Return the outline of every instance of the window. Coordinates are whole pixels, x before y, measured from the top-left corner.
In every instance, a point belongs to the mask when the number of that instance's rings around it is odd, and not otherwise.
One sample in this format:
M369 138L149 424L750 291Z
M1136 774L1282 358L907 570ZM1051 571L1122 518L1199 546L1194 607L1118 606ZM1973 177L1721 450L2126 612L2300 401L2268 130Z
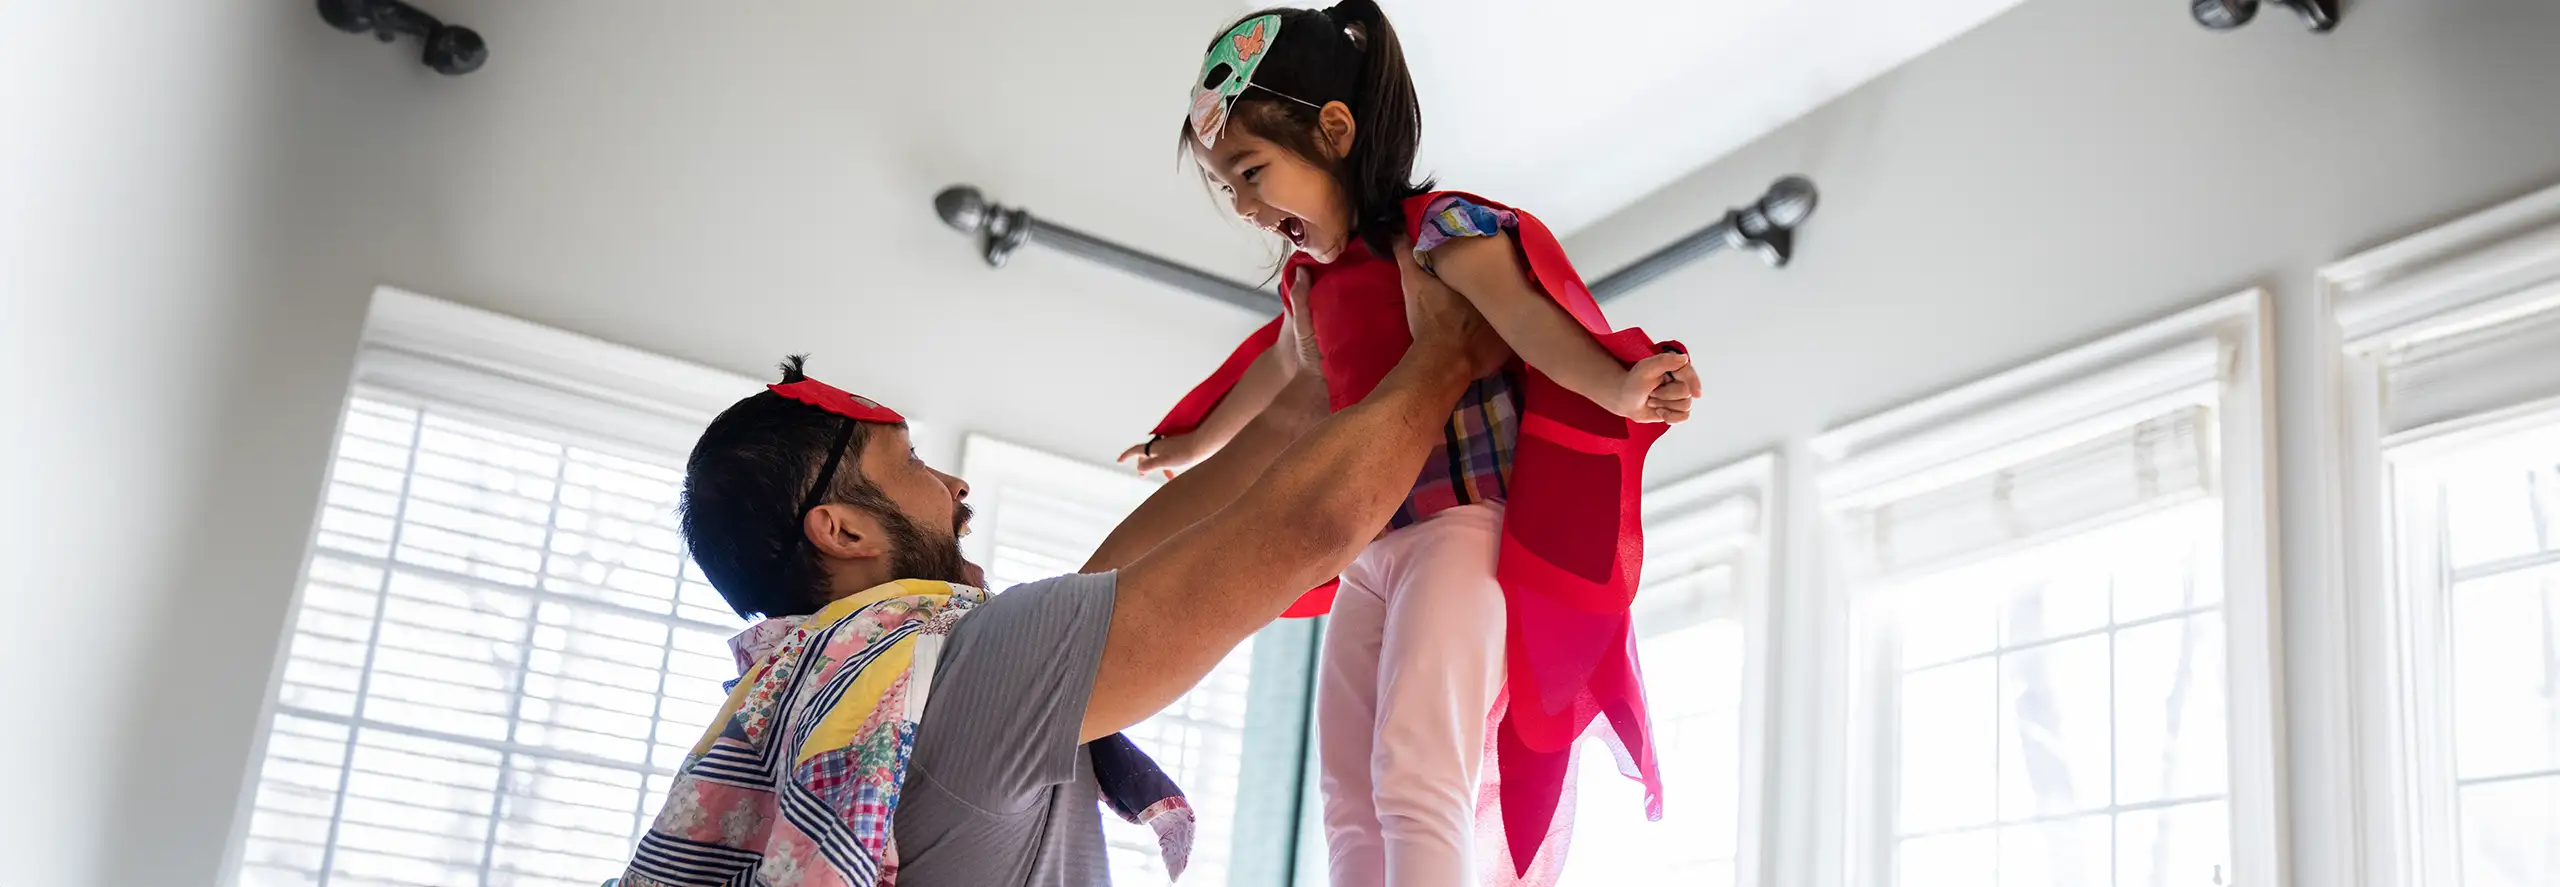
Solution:
M2452 832L2462 884L2473 887L2560 883L2560 415L2544 415L2438 452L2394 460L2394 494L2401 514L2399 547L2411 589L2427 595L2441 622L2445 648L2435 664L2450 692L2441 713L2449 722Z
M2263 402L2257 368L2259 294L2234 297L1823 435L1815 449L1833 460L1821 473L1831 566L1847 604L1849 820L1842 830L1857 885L2146 885L2268 883L2275 863L2272 681Z
M2001 883L2138 885L2227 881L2227 797L2217 509L2207 502L2177 507L1887 587L1896 609L1898 654L1890 679L1900 714L1895 770L1897 883Z
M1665 784L1664 819L1646 822L1641 785L1617 772L1608 744L1596 735L1584 741L1575 790L1575 831L1562 885L1663 884L1730 887L1739 883L1746 836L1757 832L1751 775L1761 766L1756 742L1763 718L1752 678L1762 670L1751 663L1761 649L1768 573L1766 510L1774 459L1764 456L1651 492L1646 499L1646 563L1634 613L1649 710Z
M963 541L971 558L987 568L989 585L997 589L1076 572L1114 527L1155 489L1157 485L1124 470L1078 462L972 434L966 441L961 475L971 483L977 531ZM1255 658L1255 640L1249 640L1228 655L1199 685L1161 712L1125 732L1183 788L1199 819L1186 883L1227 884L1238 834L1240 785L1246 777L1247 712ZM1166 877L1152 830L1105 815L1105 833L1115 884L1164 883Z
M2334 547L2354 650L2361 801L2368 812L2363 861L2376 884L2542 885L2560 882L2560 189L2555 187L2323 269L2321 286L2333 309L2340 346L2332 389L2342 514Z
M725 697L720 682L736 675L724 642L741 624L682 554L674 517L683 448L711 413L678 404L655 413L606 402L591 386L619 369L659 381L676 372L726 403L753 385L511 320L388 290L377 296L332 467L281 677L240 866L242 885L552 885L590 887L617 874L688 750ZM498 367L483 359L505 343L542 345L532 351L584 365L568 374L590 390L539 384L539 366ZM447 336L477 343L473 348L436 347Z

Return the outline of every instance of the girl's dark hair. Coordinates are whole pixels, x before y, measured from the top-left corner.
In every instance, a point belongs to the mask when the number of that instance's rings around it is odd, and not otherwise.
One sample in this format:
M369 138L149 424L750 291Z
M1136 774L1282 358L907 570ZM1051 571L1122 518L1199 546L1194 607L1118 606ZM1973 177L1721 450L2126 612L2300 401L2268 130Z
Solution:
M1413 182L1413 168L1421 137L1421 111L1409 71L1394 29L1374 0L1346 0L1327 9L1274 8L1246 15L1220 32L1220 39L1237 24L1266 15L1279 15L1283 22L1251 84L1230 111L1229 127L1241 125L1317 164L1329 167L1351 204L1355 232L1375 255L1386 256L1405 227L1402 201L1432 189L1431 181ZM1351 108L1356 127L1353 147L1339 162L1329 162L1322 147L1318 109L1336 100ZM1197 150L1196 135L1187 117L1182 126L1181 143L1184 152Z

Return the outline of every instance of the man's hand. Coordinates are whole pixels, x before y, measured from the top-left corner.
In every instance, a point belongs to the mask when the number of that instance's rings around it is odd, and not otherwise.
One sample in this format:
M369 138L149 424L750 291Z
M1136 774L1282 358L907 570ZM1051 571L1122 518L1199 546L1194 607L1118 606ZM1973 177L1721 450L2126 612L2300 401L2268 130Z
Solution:
M1415 262L1409 242L1399 241L1394 250L1403 281L1405 313L1416 349L1445 350L1469 369L1468 379L1475 379L1494 373L1513 358L1512 349L1473 304Z
M1313 317L1311 274L1301 267L1292 278L1290 290L1296 297L1283 303L1289 316L1284 332L1288 337L1281 345L1290 347L1288 354L1292 374L1309 368L1321 370L1321 350L1317 342Z

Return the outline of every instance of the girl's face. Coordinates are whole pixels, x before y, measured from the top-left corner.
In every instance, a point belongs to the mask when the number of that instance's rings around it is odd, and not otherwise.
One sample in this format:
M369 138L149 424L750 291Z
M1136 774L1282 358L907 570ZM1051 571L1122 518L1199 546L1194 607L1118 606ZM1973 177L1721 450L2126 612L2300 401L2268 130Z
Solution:
M1240 218L1279 237L1319 262L1330 263L1340 256L1352 237L1352 211L1341 187L1331 173L1298 152L1254 133L1246 126L1231 124L1212 149L1195 155L1211 180L1227 195ZM1351 139L1349 111L1346 106L1333 102L1320 115L1318 147L1335 160L1347 153Z

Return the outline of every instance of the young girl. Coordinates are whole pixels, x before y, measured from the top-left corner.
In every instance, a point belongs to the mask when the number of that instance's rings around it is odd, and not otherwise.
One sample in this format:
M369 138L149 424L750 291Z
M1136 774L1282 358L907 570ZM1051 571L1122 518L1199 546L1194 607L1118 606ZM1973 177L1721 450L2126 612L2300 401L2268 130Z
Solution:
M1330 589L1312 593L1291 615L1331 611L1316 699L1324 814L1334 886L1459 887L1487 880L1552 880L1571 812L1558 815L1575 741L1597 716L1609 719L1625 770L1646 784L1650 816L1659 816L1659 783L1627 613L1640 565L1639 495L1643 454L1667 423L1685 420L1698 383L1685 355L1634 330L1612 333L1552 234L1527 213L1411 181L1421 112L1394 31L1372 0L1351 0L1325 10L1276 9L1245 17L1211 43L1182 133L1184 148L1242 217L1296 248L1282 271L1284 316L1258 332L1143 443L1124 455L1144 471L1177 468L1211 455L1270 402L1296 364L1311 363L1337 411L1365 397L1410 343L1401 303L1407 279L1460 292L1514 348L1518 362L1476 382L1447 418L1446 437L1387 529ZM1500 839L1475 846L1479 816Z

